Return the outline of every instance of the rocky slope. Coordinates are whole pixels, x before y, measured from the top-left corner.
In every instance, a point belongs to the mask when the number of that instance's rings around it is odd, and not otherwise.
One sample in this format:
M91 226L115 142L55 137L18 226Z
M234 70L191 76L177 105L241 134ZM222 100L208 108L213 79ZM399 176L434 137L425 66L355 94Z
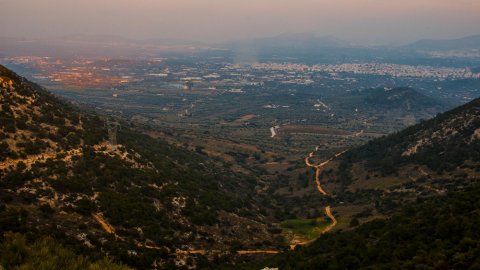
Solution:
M457 169L461 164L476 163L480 160L480 139L479 135L480 131L480 99L477 99L465 105L439 115L432 119L411 127L392 135L373 141L366 145L349 152L344 159L353 162L366 161L370 168L378 168L387 161L399 168L410 163L416 163L424 165L440 174L445 171L452 171Z
M218 257L233 258L230 247L240 241L245 249L274 246L275 239L269 232L260 208L248 194L254 194L255 180L231 172L222 164L199 155L138 133L131 129L127 123L122 123L117 135L117 145L110 141L106 126L106 120L90 113L83 112L51 95L47 91L17 75L4 67L0 66L0 194L2 204L0 215L1 232L10 231L26 233L32 236L53 235L74 248L94 254L101 250L134 267L141 268L159 267L190 268Z
M480 180L480 98L469 103L391 135L376 139L362 146L348 151L321 172L322 187L327 191L334 194L334 208L337 212L337 218L344 221L344 226L340 226L336 229L350 229L360 223L367 222L372 219L387 217L396 212L401 206L413 202L419 198L427 198L446 194L476 183Z

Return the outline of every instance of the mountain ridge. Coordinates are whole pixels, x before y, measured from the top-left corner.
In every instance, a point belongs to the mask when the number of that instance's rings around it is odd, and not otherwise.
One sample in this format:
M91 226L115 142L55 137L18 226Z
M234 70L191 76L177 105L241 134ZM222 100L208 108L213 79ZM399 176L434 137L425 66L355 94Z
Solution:
M476 49L480 48L480 34L476 35L473 35L455 39L431 39L419 40L407 46L412 47L419 49L444 50L448 50L469 49Z

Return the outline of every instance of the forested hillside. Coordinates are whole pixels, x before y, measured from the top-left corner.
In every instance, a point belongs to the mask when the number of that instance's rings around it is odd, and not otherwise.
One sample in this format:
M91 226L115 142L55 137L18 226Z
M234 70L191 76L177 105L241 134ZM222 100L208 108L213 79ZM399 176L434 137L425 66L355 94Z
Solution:
M413 126L389 136L373 141L350 152L345 156L345 160L352 162L367 161L368 167L383 166L394 166L398 168L403 165L410 162L425 165L439 173L446 171L451 171L467 160L475 163L480 161L480 99L477 99L467 104L442 114L430 120L424 121L417 125Z
M341 155L333 165L321 172L322 187L335 194L331 199L338 219L343 219L345 225L338 225L336 233L323 235L312 244L278 256L262 265L284 269L478 269L480 265L479 255L480 247L478 241L480 232L475 224L479 223L480 175L480 98L467 104L394 134L373 140L365 145L352 149ZM246 269L258 269L261 265L254 265Z
M480 221L480 187L477 185L462 192L457 192L441 197L432 198L425 201L420 200L411 205L405 206L401 212L386 220L378 220L367 223L352 231L338 233L323 236L312 245L293 252L287 252L259 265L245 267L244 269L261 269L261 267L277 267L281 269L404 269L480 269L480 245L478 241L480 237L480 232L477 225Z
M118 143L113 145L108 139L105 119L91 113L83 112L56 98L40 87L18 76L4 67L0 67L1 88L0 133L1 154L0 159L0 195L3 207L0 212L1 232L12 231L38 236L52 235L77 248L83 247L90 252L104 250L115 258L135 267L144 268L157 264L167 267L192 267L199 262L218 256L229 256L231 243L241 239L245 247L271 246L274 242L259 208L252 197L255 180L229 171L222 163L138 133L122 122L117 135Z

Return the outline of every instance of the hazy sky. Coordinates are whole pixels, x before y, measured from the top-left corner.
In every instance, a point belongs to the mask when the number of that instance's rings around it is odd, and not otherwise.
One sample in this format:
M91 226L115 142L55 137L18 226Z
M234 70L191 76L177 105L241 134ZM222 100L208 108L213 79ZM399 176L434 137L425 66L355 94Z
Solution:
M321 35L333 35L340 38L367 43L406 42L423 38L440 38L459 37L472 34L480 34L480 0L0 0L0 36L31 37L59 36L73 34L111 34L134 38L172 38L211 41L219 41L266 36L273 36L284 33L315 32Z

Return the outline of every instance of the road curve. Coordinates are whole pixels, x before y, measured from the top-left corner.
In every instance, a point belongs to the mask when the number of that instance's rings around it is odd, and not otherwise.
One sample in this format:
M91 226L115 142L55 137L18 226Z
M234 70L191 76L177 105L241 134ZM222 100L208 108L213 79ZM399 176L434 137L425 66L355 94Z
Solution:
M318 192L325 196L329 196L329 194L322 188L320 180L320 175L323 168L332 161L337 158L344 154L346 150L338 153L329 159L317 165L310 162L310 158L311 158L316 154L314 153L320 149L318 145L314 151L309 153L309 155L305 158L305 162L306 166L311 168L315 168L315 179L316 185ZM326 233L333 229L337 225L337 221L333 214L330 206L325 207L325 212L332 222L332 223L325 228L321 233L322 234ZM291 249L293 249L298 245L305 245L309 244L316 239L312 239L312 240L292 245L291 244Z
M332 221L332 223L326 228L322 231L322 235L323 234L328 232L336 226L337 222L336 218L334 216L331 212L331 207L329 206L328 205L325 209L325 211L327 215Z
M281 252L277 250L240 250L236 252L240 255L259 254L277 254Z

